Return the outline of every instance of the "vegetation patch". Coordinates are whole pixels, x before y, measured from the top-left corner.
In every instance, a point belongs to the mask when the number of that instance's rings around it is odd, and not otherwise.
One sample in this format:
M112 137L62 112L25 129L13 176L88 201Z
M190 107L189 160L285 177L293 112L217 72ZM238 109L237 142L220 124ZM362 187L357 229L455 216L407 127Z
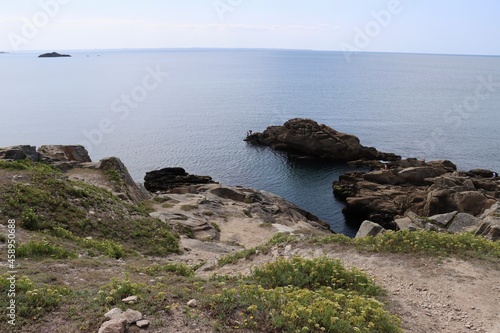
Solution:
M16 314L16 326L22 326L24 323L37 321L45 314L57 309L71 294L70 290L65 287L42 285L38 285L26 276L22 276L16 279L15 284ZM7 295L10 289L11 281L8 274L0 276L0 294ZM7 307L9 304L9 298L1 296L0 299L0 316L7 319Z
M58 245L53 244L48 241L44 239L39 241L30 240L26 243L19 245L16 250L16 256L19 258L34 258L47 257L56 259L60 259L77 258L77 254L71 251L66 250Z
M137 271L147 274L151 276L157 276L162 275L166 273L173 273L173 274L185 277L194 277L194 269L184 263L168 263L163 265L157 264L147 267L148 268L137 269Z
M467 233L452 234L429 231L416 231L412 232L406 231L388 231L376 237L349 238L343 235L333 235L326 237L312 239L309 241L321 244L334 243L352 245L359 250L377 252L406 253L417 253L436 256L446 256L455 255L461 257L465 257L494 260L497 261L500 257L500 242L489 241L482 237Z
M338 261L324 258L313 260L295 258L290 261L282 260L264 266L255 270L249 278L243 280L233 288L226 288L209 298L206 305L211 311L212 315L227 327L255 329L259 331L290 332L401 332L399 319L385 310L382 303L371 297L381 291L365 275L356 270L346 270ZM306 277L299 269L304 269L309 273L313 272L313 277ZM274 281L272 280L284 273L285 277ZM331 273L335 274L333 279L328 277Z

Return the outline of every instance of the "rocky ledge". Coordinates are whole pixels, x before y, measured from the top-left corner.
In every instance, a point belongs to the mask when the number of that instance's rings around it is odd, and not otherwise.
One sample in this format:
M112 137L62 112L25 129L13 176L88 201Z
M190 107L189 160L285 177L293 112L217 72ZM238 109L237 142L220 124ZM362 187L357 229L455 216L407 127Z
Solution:
M181 167L169 167L158 170L147 172L145 178L144 177L145 183L144 184L146 189L151 192L164 191L169 191L175 188L201 184L209 184L214 182L210 176L201 176L189 174Z
M323 124L319 124L313 120L309 119L295 118L288 121L281 126L270 126L264 132L251 134L247 136L246 141L253 144L268 146L274 149L284 151L295 157L302 158L312 158L336 161L340 162L365 161L377 161L381 160L392 161L400 160L400 156L390 153L386 153L380 152L374 148L361 145L359 140L356 136L343 133Z
M66 54L62 54L55 52L51 52L53 53L45 53L38 56L40 58L45 58L62 57L71 57L71 55Z
M426 162L413 159L408 159L389 163L385 169L368 172L353 172L340 176L338 181L333 183L333 190L337 198L345 202L344 212L348 219L360 221L367 220L374 222L385 228L396 230L407 229L409 222L413 224L412 228L424 228L433 230L454 232L463 231L470 227L480 228L484 219L483 214L500 200L500 180L493 171L476 169L466 172L457 170L456 166L450 161L438 161Z

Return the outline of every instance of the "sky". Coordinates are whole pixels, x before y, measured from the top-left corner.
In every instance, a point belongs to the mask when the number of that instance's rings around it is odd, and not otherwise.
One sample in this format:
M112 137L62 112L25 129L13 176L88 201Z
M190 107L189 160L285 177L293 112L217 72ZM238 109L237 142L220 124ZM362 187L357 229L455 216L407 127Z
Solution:
M9 0L2 0L0 7L0 51L96 49L149 48L263 48L353 51L500 55L500 18L500 1L494 0Z

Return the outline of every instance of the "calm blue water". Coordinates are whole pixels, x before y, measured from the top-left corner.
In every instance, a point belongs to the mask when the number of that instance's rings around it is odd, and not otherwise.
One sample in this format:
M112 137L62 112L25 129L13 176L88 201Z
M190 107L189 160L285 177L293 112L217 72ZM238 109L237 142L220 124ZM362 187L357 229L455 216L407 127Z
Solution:
M129 51L70 52L73 58L37 59L38 53L0 54L0 95L2 118L0 125L0 146L20 144L66 144L85 143L94 161L111 155L121 157L137 181L141 181L146 171L168 166L181 166L191 173L206 175L229 185L242 185L270 191L282 196L329 222L335 231L351 235L355 231L345 224L340 205L333 197L330 183L349 169L344 166L292 162L270 150L247 146L242 140L247 130L260 131L273 124L281 124L292 117L308 117L359 137L364 145L410 157L453 160L461 169L482 168L500 170L500 158L498 153L499 133L500 84L487 86L479 79L500 82L500 57L360 53L347 63L342 53L332 52L257 50L135 50ZM167 77L159 77L159 84L147 75L154 69L169 73ZM137 101L122 102L131 93L135 94ZM470 110L453 109L464 102Z

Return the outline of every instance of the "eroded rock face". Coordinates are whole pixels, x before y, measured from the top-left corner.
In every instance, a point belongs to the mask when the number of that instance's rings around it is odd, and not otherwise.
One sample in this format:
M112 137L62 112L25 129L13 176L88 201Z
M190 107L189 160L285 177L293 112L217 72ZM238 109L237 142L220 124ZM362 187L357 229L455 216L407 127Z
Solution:
M245 140L250 143L268 146L274 149L284 151L301 158L316 158L343 162L361 160L387 160L392 161L399 160L400 156L394 154L378 152L375 148L362 146L359 139L355 136L336 131L332 128L325 125L321 125L310 119L295 118L288 121L283 126L270 126L263 132L250 135Z
M393 229L397 228L393 221L396 216L405 216L410 211L422 216L430 216L453 212L464 213L477 217L494 204L500 197L500 178L491 178L490 172L457 172L454 164L448 161L417 162L404 160L391 163L387 170L378 170L366 173L360 172L354 172L343 175L333 185L335 196L347 203L344 211L346 215L360 221L368 220L381 224L383 227Z
M82 163L91 162L88 152L82 145L42 145L38 150L42 160L49 162L73 162Z
M35 162L40 161L40 154L36 150L36 146L24 145L20 145L18 146L14 146L10 147L0 148L0 159L17 160L21 160L27 158Z
M146 173L144 186L149 192L166 191L171 191L173 188L186 186L204 184L215 183L210 176L200 176L188 174L183 168L175 167L170 168L166 168L149 172Z

